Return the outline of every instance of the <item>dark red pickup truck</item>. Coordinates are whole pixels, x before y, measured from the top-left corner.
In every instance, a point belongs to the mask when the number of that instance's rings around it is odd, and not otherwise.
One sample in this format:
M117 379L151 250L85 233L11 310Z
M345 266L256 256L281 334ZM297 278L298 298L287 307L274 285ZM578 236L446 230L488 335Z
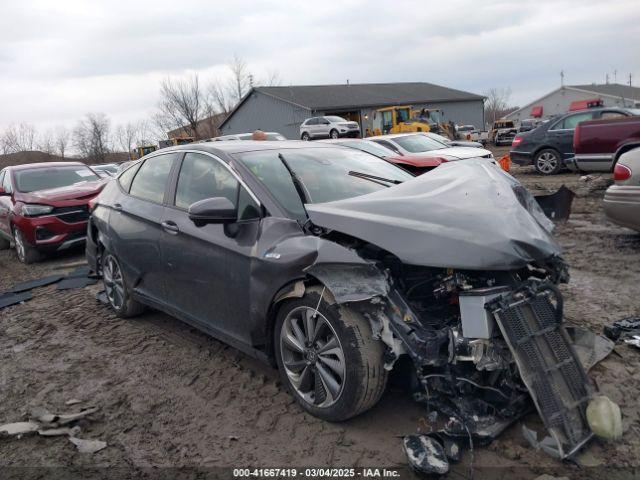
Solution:
M582 122L577 125L574 132L573 144L575 157L565 160L568 168L575 171L612 171L614 165L621 154L633 148L640 146L640 116L627 117L611 119L602 119Z

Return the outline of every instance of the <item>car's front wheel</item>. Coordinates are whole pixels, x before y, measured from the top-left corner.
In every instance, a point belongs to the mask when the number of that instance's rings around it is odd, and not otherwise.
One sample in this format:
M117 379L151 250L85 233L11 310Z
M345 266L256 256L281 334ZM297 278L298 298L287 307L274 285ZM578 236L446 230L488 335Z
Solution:
M301 137L301 140L305 141L309 141L310 140L310 136L309 133L305 132L304 132Z
M372 338L371 326L364 317L351 309L328 302L325 298L320 299L320 290L310 289L302 298L289 301L280 308L276 322L275 339L276 360L283 380L302 408L318 418L329 421L342 421L358 415L375 405L383 393L387 380L387 372L384 367L382 342Z
M144 305L133 299L130 291L127 286L119 261L111 252L105 251L102 256L102 273L103 283L107 299L110 305L118 317L127 318L141 314L144 310Z
M332 129L330 132L330 138L333 139L337 139L339 138L339 134L337 130L336 129Z
M24 237L24 235L15 225L13 228L13 234L15 246L16 253L18 258L22 263L27 264L32 264L37 262L42 259L42 254L30 245L28 243Z
M551 149L544 149L536 154L534 161L535 170L540 174L547 175L557 174L561 170L562 166L561 157L558 151Z

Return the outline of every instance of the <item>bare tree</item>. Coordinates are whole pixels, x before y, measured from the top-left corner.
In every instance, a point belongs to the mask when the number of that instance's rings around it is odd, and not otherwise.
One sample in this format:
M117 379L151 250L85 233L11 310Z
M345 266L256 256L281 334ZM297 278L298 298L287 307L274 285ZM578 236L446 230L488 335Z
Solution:
M190 78L183 80L177 80L168 78L163 81L161 85L161 101L159 106L160 114L159 120L161 124L167 125L172 124L174 129L186 126L190 131L192 136L198 138L197 126L206 108L205 92L200 87L199 78L197 74L193 74Z
M67 128L63 126L58 126L55 130L55 134L54 143L56 152L60 157L64 159L70 139L70 134Z
M225 82L216 79L209 85L209 99L208 104L216 111L220 113L227 114L233 109L236 103L235 102L233 93L230 94L230 90Z
M51 129L49 129L39 134L37 142L37 149L45 153L50 156L55 153L55 144L54 135Z
M508 86L507 88L492 88L484 92L484 96L486 97L484 106L485 110L485 118L491 121L491 123L502 117L509 108L509 101L511 94L511 90Z
M26 123L20 123L17 129L17 145L19 151L31 151L35 150L37 133L35 128L33 125Z
M279 86L282 84L282 80L280 76L278 71L274 69L267 71L267 75L263 81L258 82L258 85L263 86Z
M116 129L115 134L115 138L120 149L128 153L130 159L132 159L132 150L138 136L139 125L130 122L125 125L119 125Z
M109 149L109 141L110 123L108 118L102 113L89 113L78 124L74 131L74 145L81 154L84 157L95 162L104 162Z
M17 126L12 124L7 127L0 138L0 148L3 154L15 153L25 151L33 151L36 146L36 139L37 133L35 128L33 125L26 123L22 123Z
M231 72L232 77L230 81L230 85L229 89L234 105L238 103L249 89L253 86L253 76L249 71L246 63L243 59L236 55L235 54L232 61L228 66Z
M18 144L18 139L17 130L15 125L9 125L2 133L0 137L0 147L2 154L6 154L15 153L19 151Z
M146 146L157 142L152 139L159 137L154 132L154 128L153 123L145 119L138 122L137 125L135 141L136 146ZM161 134L160 137L164 138Z

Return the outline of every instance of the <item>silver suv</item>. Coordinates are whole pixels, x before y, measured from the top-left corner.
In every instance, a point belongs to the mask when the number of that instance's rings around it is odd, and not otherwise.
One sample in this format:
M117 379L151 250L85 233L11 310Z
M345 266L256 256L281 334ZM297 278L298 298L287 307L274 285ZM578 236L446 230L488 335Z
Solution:
M331 138L336 139L342 137L358 137L360 134L360 128L358 122L350 121L338 116L323 116L321 117L313 117L305 120L300 127L300 138L303 140L310 140L318 138Z

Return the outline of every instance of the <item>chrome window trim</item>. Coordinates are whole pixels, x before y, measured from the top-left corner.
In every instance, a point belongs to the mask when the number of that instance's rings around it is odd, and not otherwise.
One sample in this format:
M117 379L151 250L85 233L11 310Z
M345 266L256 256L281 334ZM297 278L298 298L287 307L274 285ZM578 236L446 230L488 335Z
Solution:
M205 155L210 157L214 159L225 167L235 178L243 188L245 188L251 197L257 204L260 208L262 204L258 198L234 169L227 163L214 154L200 150L190 149L182 149L180 150L174 150L171 152L164 152L167 153L172 153L176 152L181 153L193 153ZM176 181L176 183L179 179L179 172ZM184 162L184 157L181 161Z

